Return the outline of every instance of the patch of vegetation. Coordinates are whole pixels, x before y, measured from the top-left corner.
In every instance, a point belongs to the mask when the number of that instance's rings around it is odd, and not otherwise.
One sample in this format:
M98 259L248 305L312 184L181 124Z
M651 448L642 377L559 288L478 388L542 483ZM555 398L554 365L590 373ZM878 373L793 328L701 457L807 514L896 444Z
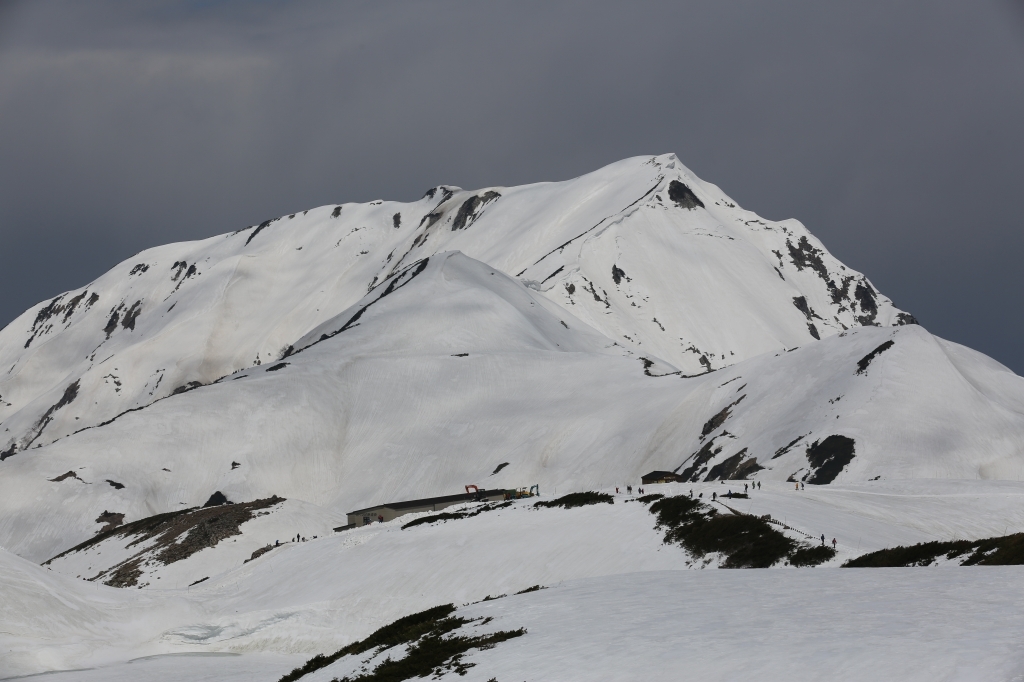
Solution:
M828 546L820 545L801 548L790 554L789 559L790 564L797 567L802 567L815 566L830 560L836 556L836 549Z
M908 547L901 546L880 550L844 562L843 567L903 567L928 566L943 557L949 560L959 560L961 566L984 565L1024 565L1024 532L1010 535L974 541L961 540L955 541L921 543Z
M511 500L496 504L485 504L476 508L463 511L447 512L421 517L413 520L403 525L400 530L403 530L420 525L468 518L473 517L487 511L503 508L512 504Z
M650 503L665 497L664 494L657 493L653 494L649 494L636 498L639 502L645 503Z
M692 555L702 557L710 553L722 555L722 568L767 568L785 559L794 564L794 558L803 566L816 565L827 559L815 560L819 555L809 552L812 548L799 543L773 528L766 519L744 514L719 514L717 510L686 496L674 496L656 501L649 510L657 516L656 528L665 528L665 544L678 543Z
M375 649L382 651L404 644L409 645L403 658L395 660L389 656L372 670L352 678L346 677L337 682L398 682L416 677L423 678L433 674L439 676L447 672L456 672L463 676L472 665L463 662L463 656L472 649L483 650L493 648L496 644L526 634L525 629L498 632L474 637L449 634L474 620L452 616L455 606L447 604L399 619L381 628L365 639L351 644L330 655L317 655L281 678L279 682L293 682L312 672L319 670L348 655L358 655Z
M543 507L547 508L562 507L567 509L589 505L603 503L614 504L614 499L610 494L591 491L586 492L572 493L556 499L548 501L540 501L535 503L533 507Z
M546 588L538 584L515 593L516 594L522 594L529 593L541 590Z

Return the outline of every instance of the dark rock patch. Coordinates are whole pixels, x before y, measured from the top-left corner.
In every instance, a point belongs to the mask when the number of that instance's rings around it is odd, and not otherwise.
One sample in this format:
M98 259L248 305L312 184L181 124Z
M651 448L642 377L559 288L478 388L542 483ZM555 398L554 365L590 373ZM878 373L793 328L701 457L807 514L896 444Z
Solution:
M792 299L794 305L798 310L804 314L809 322L812 318L810 309L805 297L803 295Z
M687 185L677 180L670 181L668 195L670 200L674 202L678 207L693 210L698 207L703 208L705 207L701 201L692 191Z
M65 473L58 476L53 479L49 479L49 481L54 482L60 482L70 478L73 478L77 480L82 481L82 479L73 471L69 471Z
M421 219L419 226L423 227L426 222L426 229L428 229L434 225L443 215L443 212L434 212L426 215ZM414 241L414 247L416 244ZM424 235L420 235L421 237Z
M875 324L875 320L877 312L876 294L870 285L865 282L857 283L855 291L855 297L860 306L863 314L857 317L858 322L862 325L867 326Z
M564 266L561 266L553 272L540 283L542 284L551 279L564 270Z
M280 370L289 365L290 364L286 362L282 362L269 367L264 371L268 372L272 372Z
M481 195L475 195L466 200L460 207L453 221L452 227L452 231L464 229L470 225L478 216L478 210L490 202L500 198L500 194L495 191L489 191Z
M702 472L702 467L705 467L706 463L722 452L722 447L714 447L715 439L711 439L701 448L691 456L692 460L691 465L684 470L680 475L683 480L693 482L697 482Z
M453 354L450 356L455 357L468 357L469 354L467 353L459 353L457 354Z
M858 361L857 366L858 368L854 374L864 374L871 362L879 355L890 348L894 345L894 341L890 339L880 345Z
M572 283L566 283L565 286L567 292L570 296L575 293L576 288L574 284Z
M340 216L342 209L342 205L341 207L340 205L335 207L333 211L332 210L331 218L337 218Z
M231 464L231 470L233 470L241 466L240 463L236 462L237 461L232 461Z
M901 326L904 325L920 325L919 321L912 315L908 313L904 312L900 312L897 316L896 324Z
M285 501L275 496L251 502L199 509L193 508L160 514L116 527L99 533L94 537L48 560L43 565L68 554L86 549L112 537L135 538L128 544L129 548L143 543L152 538L157 539L150 546L115 566L101 572L89 580L98 580L113 587L131 587L137 585L144 564L155 562L165 565L186 559L200 550L214 546L224 539L241 534L239 527L256 516L259 511Z
M123 304L113 310L107 324L103 329L107 339L109 339L111 334L116 330L120 317L120 312L123 308Z
M800 436L796 438L786 445L778 449L773 456L772 459L775 459L785 454L795 445L809 434L805 434L807 435Z
M626 273L621 269L617 265L613 264L611 273L613 280L616 285L620 284L622 279L626 277Z
M142 311L142 303L140 299L134 303L125 313L121 323L123 328L134 331L136 319Z
M247 246L260 232L271 224L272 220L268 220L259 224L246 240L244 246Z
M129 276L140 275L144 273L149 270L149 264L142 263L134 266L129 273Z
M96 532L98 533L103 533L111 530L121 525L123 522L125 514L121 513L115 513L104 510L102 514L97 517L96 523L106 524Z
M105 481L112 487L118 490L125 488L125 485L115 481L108 479Z
M805 477L806 482L819 485L831 483L841 472L845 466L851 462L855 455L855 441L851 438L840 435L833 435L820 442L816 441L807 449L806 455L812 471Z
M796 267L800 271L806 268L810 269L817 273L824 281L829 282L829 274L827 268L824 263L822 257L823 252L812 245L810 243L806 236L802 236L795 247L791 241L787 239L787 245L791 260Z
M215 491L203 506L203 508L232 504L221 491Z
M757 462L757 458L744 458L748 449L744 448L741 451L712 467L704 481L723 480L745 480L755 472L763 469Z
M572 493L556 499L548 501L540 501L535 503L534 507L550 508L559 507L567 509L589 505L605 503L610 504L614 504L614 500L612 496L606 493L602 493L593 491Z
M731 415L732 408L738 405L746 396L744 394L735 401L724 408L705 422L701 434L700 439L702 440L722 425Z
M508 466L510 464L507 462L503 462L498 465L491 475L494 475L498 473L504 468Z
M177 387L172 391L171 395L177 395L186 392L190 391L205 385L198 381L190 381L183 385Z
M820 337L815 325L812 322L807 324L808 329L808 333L816 340L820 340Z

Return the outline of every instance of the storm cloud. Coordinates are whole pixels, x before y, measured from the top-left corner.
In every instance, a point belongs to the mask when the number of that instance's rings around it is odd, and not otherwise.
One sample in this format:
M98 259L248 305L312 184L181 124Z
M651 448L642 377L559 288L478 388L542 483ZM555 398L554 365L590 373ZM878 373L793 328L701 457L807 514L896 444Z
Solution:
M681 2L307 2L56 2L0 3L0 326L39 301L84 284L142 248L210 236L332 201L414 200L439 182L470 188L571 178L627 156L673 152L703 179L716 183L746 208L773 219L799 218L845 263L866 273L878 288L938 335L969 345L1024 373L1024 290L1018 274L1024 257L1024 220L1018 199L1024 184L1024 19L1019 2Z

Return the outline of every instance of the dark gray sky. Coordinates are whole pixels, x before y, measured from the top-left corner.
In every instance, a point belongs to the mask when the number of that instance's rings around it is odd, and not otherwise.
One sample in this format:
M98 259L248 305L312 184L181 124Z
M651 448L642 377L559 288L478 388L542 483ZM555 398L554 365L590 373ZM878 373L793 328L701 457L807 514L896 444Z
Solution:
M0 326L36 302L85 283L142 248L230 231L271 217L331 202L418 198L428 187L445 182L468 188L570 178L627 156L675 151L692 170L766 218L799 218L845 263L866 273L881 290L935 333L983 351L1024 375L1024 220L1019 202L1024 186L1024 4L1022 0L804 1L457 2L410 0L359 2L0 2Z

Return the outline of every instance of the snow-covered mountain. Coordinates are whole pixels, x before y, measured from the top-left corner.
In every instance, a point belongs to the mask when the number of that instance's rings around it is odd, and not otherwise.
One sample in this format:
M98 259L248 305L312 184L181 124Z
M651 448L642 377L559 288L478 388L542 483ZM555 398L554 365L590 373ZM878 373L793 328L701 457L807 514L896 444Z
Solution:
M716 187L698 179L672 155L628 159L571 181L469 191L440 185L414 203L375 202L321 207L202 241L168 245L144 251L79 290L68 292L25 312L0 332L0 459L51 442L197 384L205 384L244 368L275 361L296 340L357 302L373 288L413 262L439 252L457 250L523 282L604 335L637 354L657 356L689 375L720 368L762 353L790 348L858 326L903 324L914 318L897 310L864 276L843 266L797 221L770 222L739 208Z
M635 485L650 470L673 471L683 482L658 487L667 492L709 496L754 480L765 490L727 513L781 518L792 540L837 533L840 560L896 544L1001 535L1021 527L1019 478L1024 472L1024 380L984 355L934 336L836 259L800 223L762 221L668 156L632 158L568 182L466 191L440 185L414 203L377 202L320 207L210 239L149 249L86 286L31 309L0 332L0 547L0 614L0 632L29 632L8 647L19 674L186 649L310 654L343 645L401 616L448 601L470 601L543 583L718 565L664 545L645 506L622 496L611 507L546 512L521 502L447 525L402 530L400 521L336 533L350 510L379 503L460 492L467 483L498 489L538 484L544 496ZM45 635L47 614L91 634L70 644L70 631ZM146 597L112 596L102 584L143 589ZM62 591L74 596L58 605L50 597ZM11 552L46 567L27 566Z
M935 339L918 325L850 330L793 350L754 357L719 371L688 378L656 358L640 356L593 330L556 303L488 265L448 251L406 266L348 309L290 343L279 362L251 367L120 416L108 423L7 458L0 484L0 543L40 562L105 528L104 514L124 514L124 522L202 504L217 490L237 502L279 496L307 501L337 514L381 502L450 493L471 482L498 488L538 484L554 493L634 481L650 470L674 470L691 481L749 477L817 483L875 478L1017 477L1024 468L1024 419L1019 378L977 354Z

